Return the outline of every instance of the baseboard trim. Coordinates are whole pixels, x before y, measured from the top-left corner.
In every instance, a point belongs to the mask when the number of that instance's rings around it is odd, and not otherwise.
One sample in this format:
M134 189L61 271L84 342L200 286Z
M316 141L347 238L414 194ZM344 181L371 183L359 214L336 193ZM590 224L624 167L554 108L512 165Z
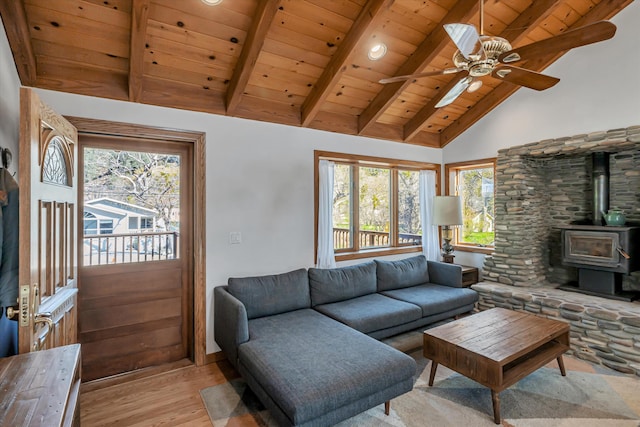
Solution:
M81 392L89 392L136 380L153 376L159 374L174 370L195 366L193 362L189 359L183 359L178 361L157 366L150 367L115 375L86 382L81 384Z
M207 364L216 363L226 359L226 357L222 351L206 354L205 359L205 365Z

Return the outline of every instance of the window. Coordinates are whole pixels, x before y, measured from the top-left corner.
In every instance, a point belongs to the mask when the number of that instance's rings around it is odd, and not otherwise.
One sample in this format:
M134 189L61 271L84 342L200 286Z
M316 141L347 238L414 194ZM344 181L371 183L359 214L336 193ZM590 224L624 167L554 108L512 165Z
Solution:
M98 222L96 218L93 214L85 212L84 215L84 234L87 235L94 235L98 234Z
M100 229L100 234L113 234L113 220L101 220L99 221Z
M113 234L113 220L104 220L102 219L98 220L92 213L84 212L84 235L111 234Z
M153 227L153 218L147 217L143 217L139 219L141 220L140 224L140 229L152 229Z
M128 228L130 230L137 230L138 228L139 218L137 217L129 217L129 221Z
M462 203L463 225L455 230L454 243L457 250L463 250L490 253L494 245L494 191L495 159L486 159L477 161L449 164L445 165L445 172L448 178L446 188L447 195L461 195Z
M316 183L318 178L318 160L325 159L334 162L333 209L333 237L336 260L354 259L376 255L420 251L422 242L422 225L420 221L419 171L424 169L435 170L437 177L440 166L436 164L358 156L324 152L316 152ZM318 192L316 187L316 218L318 206Z

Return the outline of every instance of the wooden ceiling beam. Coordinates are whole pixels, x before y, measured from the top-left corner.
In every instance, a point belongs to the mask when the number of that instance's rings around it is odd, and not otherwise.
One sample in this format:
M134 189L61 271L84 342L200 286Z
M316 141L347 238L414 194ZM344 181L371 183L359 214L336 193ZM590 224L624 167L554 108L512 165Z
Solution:
M346 65L351 59L358 45L365 40L370 37L377 25L381 12L387 9L393 4L394 0L369 0L362 9L350 30L336 52L332 57L322 74L305 100L301 108L302 126L307 127L314 119L329 93L338 82L343 73L346 69Z
M520 42L530 31L535 30L537 26L549 16L552 12L561 2L560 0L543 0L541 1L536 1L513 21L499 36L508 40L513 46L517 46ZM436 114L439 109L434 108L440 97L436 96L405 124L404 129L404 135L405 141L409 141L419 133L431 117ZM457 83L458 79L454 78L439 92L446 94Z
M357 135L357 117L352 115L323 111L319 111L314 120L310 123L309 128L350 135ZM402 137L402 126L395 125L376 123L369 128L366 134L361 136L389 141L396 141L400 142ZM439 134L436 134L423 132L409 143L426 147L439 148Z
M150 0L133 0L131 15L130 51L129 60L129 76L128 80L129 100L133 102L139 102L141 99L145 49L147 25L149 13Z
M505 100L521 87L507 82L502 83L443 131L440 136L440 142L441 148L445 146ZM614 16L634 0L624 0L620 1L608 0L601 2L569 28L571 29L578 28L597 21L606 20ZM565 51L560 53L553 54L540 58L534 61L527 61L522 68L538 72L542 71L566 53Z
M24 4L22 0L13 0L11 1L0 1L0 15L4 24L4 28L9 42L18 74L22 85L27 86L34 86L37 76L36 60L31 40Z
M179 109L224 115L225 111L224 101L225 93L221 91L207 90L197 85L181 83L152 76L145 77L145 90L143 91L139 102L147 104Z
M226 99L226 107L227 115L232 115L234 114L243 95L247 84L254 69L265 39L266 35L281 4L281 0L260 0L254 17L241 53L239 58L236 64L234 72L229 84Z
M128 100L127 79L126 72L115 73L98 68L93 68L82 63L63 59L43 56L39 60L38 66L39 74L33 84L34 87L104 98L123 100ZM73 76L72 80L69 76Z
M479 10L478 0L459 0L425 40L420 44L416 50L399 69L396 74L401 75L413 74L424 69L451 41L443 27L444 23L467 22ZM359 117L359 134L366 133L367 128L375 122L411 83L411 79L406 81L384 85L382 89Z

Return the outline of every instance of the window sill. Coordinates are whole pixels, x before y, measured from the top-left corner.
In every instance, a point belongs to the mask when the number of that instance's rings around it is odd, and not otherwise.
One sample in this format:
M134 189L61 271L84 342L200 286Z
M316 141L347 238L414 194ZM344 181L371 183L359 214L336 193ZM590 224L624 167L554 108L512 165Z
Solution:
M421 246L409 246L407 247L382 248L360 251L361 252L339 253L335 254L335 261L344 261L358 259L368 258L372 258L382 256L401 254L417 252L423 251Z
M483 247L479 246L463 245L454 245L454 250L456 251L465 252L469 252L486 254L488 255L493 253L494 251L494 247Z

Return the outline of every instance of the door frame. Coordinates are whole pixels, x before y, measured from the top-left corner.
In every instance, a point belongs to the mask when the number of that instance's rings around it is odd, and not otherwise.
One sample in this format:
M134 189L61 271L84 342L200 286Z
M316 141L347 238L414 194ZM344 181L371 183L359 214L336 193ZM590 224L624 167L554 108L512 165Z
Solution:
M166 141L175 141L193 143L193 283L193 354L196 367L212 362L207 356L206 351L206 259L205 232L206 204L205 173L205 133L164 128L135 124L69 116L64 117L77 128L79 137L83 134L104 135L134 138L145 138Z

